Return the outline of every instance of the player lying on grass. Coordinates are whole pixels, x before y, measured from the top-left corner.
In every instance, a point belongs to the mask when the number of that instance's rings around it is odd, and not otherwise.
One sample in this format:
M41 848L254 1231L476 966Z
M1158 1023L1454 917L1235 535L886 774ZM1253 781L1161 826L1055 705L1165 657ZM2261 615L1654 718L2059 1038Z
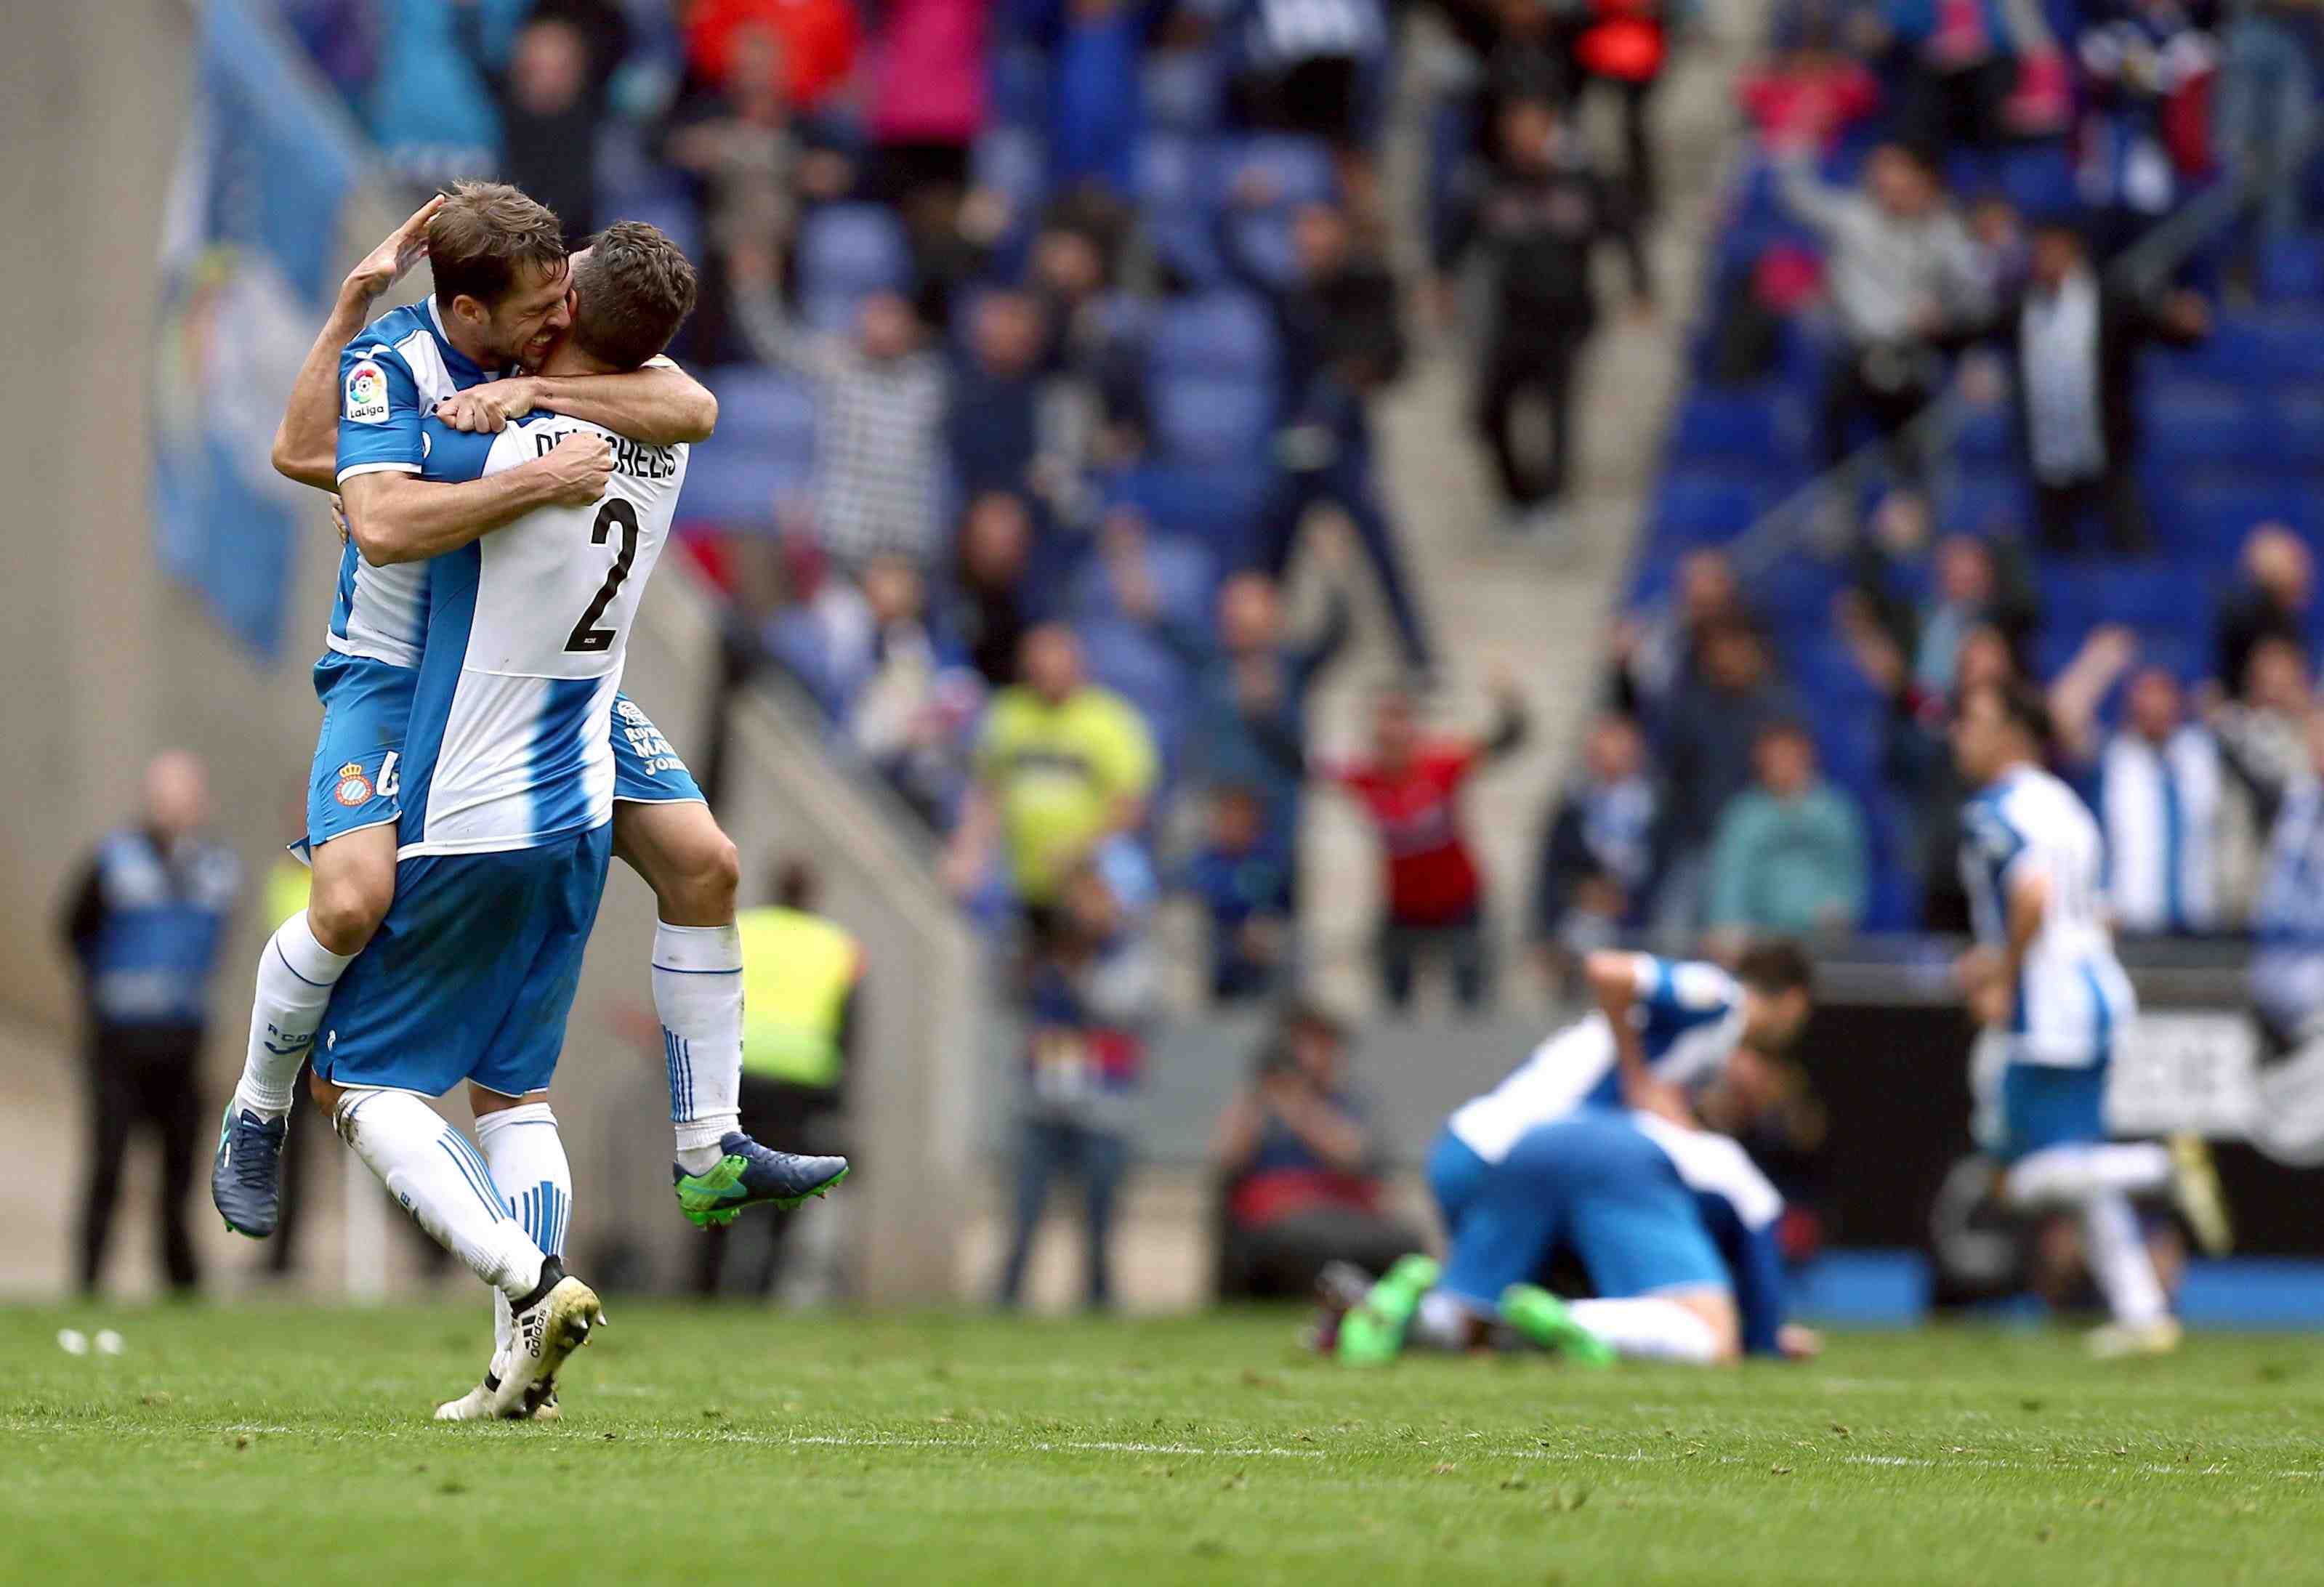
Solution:
M2193 1137L2172 1143L2109 1141L2104 1116L2106 1081L2116 1035L2135 1014L2135 994L2116 956L2105 904L2103 841L2097 823L2072 790L2039 764L2050 731L2040 697L2017 687L1973 688L1960 702L1952 729L1954 759L1972 795L1964 808L1962 865L1978 943L1956 967L1974 1012L2006 1033L1994 1097L1983 1099L1998 1127L1986 1144L2006 1165L2002 1198L2021 1212L2065 1207L2078 1213L2089 1261L2113 1318L2089 1337L2092 1352L2107 1357L2159 1354L2175 1349L2181 1339L2132 1206L2132 1197L2171 1188L2200 1243L2216 1255L2229 1242L2225 1208L2206 1149Z
M507 1302L490 1365L476 1389L438 1408L439 1418L530 1416L552 1405L557 1370L603 1316L595 1294L563 1271L559 1251L571 1205L570 1173L547 1097L610 859L617 770L613 716L634 614L665 542L687 464L687 447L645 445L578 420L540 413L495 435L461 434L432 418L422 422L424 477L408 489L452 495L465 480L491 485L576 453L599 465L603 499L536 506L513 517L488 505L468 527L386 510L392 498L347 465L369 442L352 419L342 428L341 457L350 531L376 563L427 556L427 618L403 745L406 773L393 900L373 940L335 987L312 1056L312 1091L347 1142L418 1221ZM548 367L600 371L633 368L660 351L695 302L695 274L678 250L652 227L623 222L578 257L574 327ZM483 1154L426 1103L465 1081Z
M325 712L309 790L309 843L316 874L309 909L282 924L262 955L244 1072L227 1110L213 1173L213 1199L230 1228L264 1239L279 1218L281 1147L297 1077L333 987L377 930L392 898L405 764L404 737L427 611L426 538L549 503L591 501L604 480L610 447L582 441L496 479L449 486L416 484L426 445L420 421L436 405L468 428L497 429L510 409L545 404L650 445L673 445L706 438L715 420L715 400L666 360L628 373L485 381L492 372L544 360L572 320L569 264L554 216L512 188L470 184L427 205L351 272L296 382L276 444L274 463L288 476L328 491L340 478L337 438L351 438L346 481L367 500L344 554L326 654L315 673ZM654 890L659 912L650 981L669 1055L679 1203L695 1222L723 1221L759 1200L789 1206L837 1183L845 1162L771 1152L740 1132L741 953L733 918L739 861L683 763L635 704L618 697L611 706L615 770L613 848ZM436 273L431 299L364 325L373 301L424 254ZM422 537L390 559L383 536L393 526Z
M1643 1112L1588 1106L1527 1130L1499 1161L1489 1164L1448 1130L1429 1160L1428 1178L1451 1234L1443 1268L1424 1255L1404 1258L1340 1320L1333 1342L1340 1361L1353 1365L1380 1364L1409 1347L1460 1352L1517 1340L1587 1365L1604 1365L1618 1354L1701 1365L1727 1363L1743 1353L1812 1355L1815 1336L1784 1321L1784 1281L1774 1235L1784 1201L1736 1141ZM1563 1251L1586 1270L1598 1297L1563 1302L1536 1282Z
M1772 940L1747 950L1733 976L1713 964L1601 950L1584 964L1600 1007L1547 1041L1495 1089L1455 1110L1432 1153L1428 1176L1452 1246L1452 1276L1424 1322L1424 1336L1443 1345L1468 1339L1502 1301L1502 1289L1535 1278L1563 1242L1582 1255L1602 1297L1623 1304L1593 1314L1614 1344L1705 1361L1730 1358L1740 1335L1730 1287L1699 1259L1707 1237L1685 1197L1670 1194L1674 1151L1637 1149L1632 1138L1657 1129L1729 1204L1714 1222L1764 1237L1782 1203L1734 1145L1693 1128L1685 1089L1714 1078L1740 1043L1775 1056L1794 1042L1812 1010L1812 965L1797 944ZM1406 1324L1435 1274L1424 1259L1398 1265L1338 1336L1344 1360L1380 1359L1401 1347ZM1703 1292L1691 1298L1653 1294L1639 1274L1658 1272ZM1555 1315L1554 1300L1527 1294L1535 1319ZM1628 1119L1618 1111L1626 1100L1642 1110ZM1738 1260L1759 1261L1744 1240ZM1624 1195L1640 1202L1644 1211L1624 1212ZM1589 1169L1592 1179L1560 1178ZM1637 1231L1648 1243L1630 1250Z

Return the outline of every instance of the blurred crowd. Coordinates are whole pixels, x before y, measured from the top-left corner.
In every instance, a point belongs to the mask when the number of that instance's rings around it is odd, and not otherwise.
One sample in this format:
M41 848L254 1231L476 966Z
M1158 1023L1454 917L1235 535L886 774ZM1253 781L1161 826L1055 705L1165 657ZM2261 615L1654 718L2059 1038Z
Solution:
M1495 912L1464 812L1469 781L1527 735L1517 679L1494 679L1483 732L1443 731L1443 664L1375 459L1370 407L1405 372L1405 304L1471 326L1474 437L1517 535L1555 534L1572 456L1577 361L1599 323L1601 262L1639 314L1656 300L1646 238L1662 198L1652 106L1684 17L1656 0L279 0L290 23L410 181L504 176L552 204L576 239L616 215L654 220L705 267L705 298L678 351L721 395L722 429L690 476L681 544L730 597L729 680L785 678L822 714L832 743L932 836L947 887L1022 944L1009 975L1030 1037L1011 1293L1052 1177L1078 1177L1093 1229L1109 1223L1157 987L1156 905L1187 900L1204 925L1200 980L1219 1001L1290 997L1302 986L1297 835L1310 790L1336 789L1377 833L1382 875L1377 979L1392 1007L1437 974L1465 1010L1496 999ZM2294 0L1791 0L1735 94L1748 136L1707 269L1711 300L1586 741L1541 830L1522 938L1557 971L1609 940L1958 925L1946 706L1963 683L2008 674L2046 680L2075 774L2104 812L2126 927L2164 934L2240 929L2303 908L2290 880L2324 832L2310 749L2310 483L2324 471L2324 391L2284 347L2324 353L2324 249L2310 233L2318 27ZM1361 1105L1341 1095L1330 1016L1301 1007L1220 1126L1233 1206L1374 1217ZM1363 582L1378 593L1405 669L1372 694L1361 753L1319 756L1307 732L1311 690L1345 652ZM1726 548L1766 506L1868 441L1883 465L1813 553L1755 563ZM1407 10L1431 14L1452 69L1429 74L1419 214L1402 214L1381 173L1391 89L1409 69ZM2263 189L2250 220L2209 230L2159 278L2114 267L2126 248L2227 180ZM2187 434L2261 453L2271 494L2157 480ZM1286 1231L1232 1248L1242 1276L1295 1268L1311 1246ZM1912 422L1958 375L1974 414L1956 445ZM1286 572L1298 554L1322 568L1320 610L1286 614ZM1618 134L1595 151L1576 107L1602 96Z

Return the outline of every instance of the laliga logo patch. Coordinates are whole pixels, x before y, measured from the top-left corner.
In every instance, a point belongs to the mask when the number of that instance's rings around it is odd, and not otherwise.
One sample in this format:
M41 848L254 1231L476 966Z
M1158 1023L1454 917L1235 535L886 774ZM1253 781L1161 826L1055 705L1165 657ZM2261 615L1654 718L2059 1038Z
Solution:
M359 806L374 797L373 784L357 762L346 762L339 769L335 798L343 807L353 807Z
M345 416L349 421L370 424L385 423L389 416L389 405L383 372L375 362L366 359L355 365L346 377L345 394Z

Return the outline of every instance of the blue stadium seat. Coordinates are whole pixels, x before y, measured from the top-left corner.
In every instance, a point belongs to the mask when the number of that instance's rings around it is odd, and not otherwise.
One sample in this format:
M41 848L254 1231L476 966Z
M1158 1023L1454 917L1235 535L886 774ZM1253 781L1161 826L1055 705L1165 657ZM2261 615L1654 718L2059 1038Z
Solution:
M1945 531L1987 535L2015 531L2027 518L2028 493L2022 476L2014 469L1992 468L1965 471L1938 492L1938 526Z
M2062 215L2077 208L2080 203L2072 170L2062 143L2050 143L2008 151L2000 158L1997 187L2025 216Z
M799 226L796 253L796 268L803 317L816 330L839 330L849 324L861 300L877 291L906 290L910 279L910 257L901 222L894 211L878 204L851 202L824 206L809 211Z
M1011 43L993 51L990 60L991 116L995 123L1030 127L1047 126L1050 118L1049 92L1049 63L1044 51L1035 45Z
M1764 464L1771 460L1805 466L1809 424L1799 402L1781 387L1765 386L1736 390L1702 389L1690 393L1681 409L1670 438L1670 461L1676 466L1738 462Z
M2259 316L2258 339L2264 361L2262 366L2282 381L2313 380L2324 366L2324 313L2296 313L2279 311Z
M733 529L771 532L777 525L780 504L801 496L810 485L811 467L789 458L742 447L719 446L700 447L690 463L679 512L681 518L715 522Z
M1156 450L1167 462L1200 465L1250 465L1262 457L1274 428L1276 396L1275 387L1241 378L1184 375L1150 378L1148 398Z
M2150 455L2161 462L2191 465L2266 456L2268 437L2259 420L2260 415L2246 389L2224 383L2172 381L2159 383L2148 393L2144 420Z
M1185 132L1203 133L1215 125L1220 118L1223 88L1218 59L1212 51L1196 48L1149 51L1142 69L1143 106L1148 125Z
M1222 291L1183 297L1167 302L1156 313L1147 343L1152 374L1167 377L1198 376L1272 383L1277 355L1273 328L1265 308L1247 292Z
M1968 410L1955 441L1954 455L1966 463L1982 467L2006 464L2015 457L2017 445L2015 416L2012 403L2005 400Z
M2272 398L2261 404L2269 422L2271 453L2279 467L2294 468L2303 472L2324 471L2324 385L2278 387Z
M2258 288L2263 298L2277 303L2305 302L2313 305L2324 300L2324 237L2310 235L2269 239L2263 245L2258 274Z
M1219 199L1227 201L1248 177L1261 177L1271 188L1273 203L1287 208L1333 200L1337 193L1337 175L1329 147L1323 140L1295 134L1260 133L1228 142L1216 162Z
M1105 487L1105 500L1125 502L1138 508L1157 531L1194 537L1211 547L1222 562L1231 565L1247 544L1274 476L1264 466L1190 467L1147 464L1116 475Z
M1760 476L1724 470L1681 469L1665 476L1655 494L1651 514L1657 530L1695 543L1722 544L1742 533L1774 503L1779 489Z

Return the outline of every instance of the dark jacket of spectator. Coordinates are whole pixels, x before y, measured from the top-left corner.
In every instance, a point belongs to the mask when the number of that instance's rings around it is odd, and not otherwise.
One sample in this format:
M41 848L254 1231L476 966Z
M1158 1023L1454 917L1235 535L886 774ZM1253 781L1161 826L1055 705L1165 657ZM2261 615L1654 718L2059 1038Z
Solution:
M2038 520L2044 543L2053 551L2073 550L2078 518L2091 508L2102 516L2116 550L2139 550L2151 540L2135 475L2141 441L2137 398L2137 355L2151 341L2186 345L2205 335L2209 319L2200 300L2184 292L2154 301L2103 281L2088 262L2080 239L2067 227L2047 226L2034 235L2032 280L1977 331L2005 346L2013 366L2022 447L2035 489Z
M1305 1007L1291 1011L1263 1051L1251 1081L1231 1102L1216 1125L1213 1156L1224 1182L1226 1224L1220 1261L1222 1295L1305 1298L1327 1264L1345 1260L1375 1274L1423 1244L1414 1232L1385 1213L1379 1147L1363 1101L1345 1085L1342 1072L1345 1037L1335 1020Z
M1702 674L1683 680L1674 695L1660 736L1667 798L1657 853L1664 863L1707 850L1721 809L1751 782L1754 744L1764 728L1777 721L1805 716L1793 690L1774 676L1766 641L1749 627L1729 622L1702 634Z

